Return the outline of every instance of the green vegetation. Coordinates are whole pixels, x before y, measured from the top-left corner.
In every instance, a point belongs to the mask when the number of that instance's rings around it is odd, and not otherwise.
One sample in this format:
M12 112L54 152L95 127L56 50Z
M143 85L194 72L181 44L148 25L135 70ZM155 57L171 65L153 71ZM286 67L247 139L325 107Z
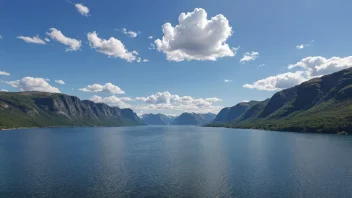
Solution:
M208 126L220 127L243 128L251 128L268 130L287 131L305 132L328 133L338 133L343 132L348 133L352 133L352 69L350 68L323 77L310 80L299 85L279 92L275 94L269 99L258 103L254 105L234 119L225 123L214 123Z
M0 129L27 127L48 127L71 126L115 126L138 125L144 124L131 109L120 109L117 107L111 107L105 104L96 104L90 101L81 101L79 98L62 94L39 92L22 92L16 93L0 92Z

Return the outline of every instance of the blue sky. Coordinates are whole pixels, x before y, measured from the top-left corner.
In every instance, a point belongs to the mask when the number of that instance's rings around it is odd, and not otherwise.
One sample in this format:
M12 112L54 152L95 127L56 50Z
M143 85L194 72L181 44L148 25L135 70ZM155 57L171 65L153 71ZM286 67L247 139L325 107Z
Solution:
M130 107L139 113L158 112L169 114L178 114L184 111L193 112L218 112L222 107L231 106L245 100L263 100L271 96L277 91L300 83L306 80L352 66L351 52L352 48L351 0L272 0L264 1L260 0L238 1L231 0L217 1L194 0L164 1L141 1L88 0L74 1L58 0L49 2L44 0L5 0L0 2L0 67L1 89L11 91L40 90L64 93L121 107ZM178 20L181 13L187 13L182 24ZM62 80L66 84L58 84L54 80ZM170 38L162 37L169 33L173 33ZM163 27L165 23L170 23L169 29ZM152 43L156 49L149 49ZM160 38L159 46L155 41ZM62 32L63 37L57 33Z

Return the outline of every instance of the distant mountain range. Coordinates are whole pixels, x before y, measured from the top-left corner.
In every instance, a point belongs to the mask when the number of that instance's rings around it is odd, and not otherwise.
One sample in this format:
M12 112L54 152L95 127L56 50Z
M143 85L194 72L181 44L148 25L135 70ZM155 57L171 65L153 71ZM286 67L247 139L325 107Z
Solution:
M169 116L162 114L143 114L141 118L147 126L148 125L169 125L173 122L176 117L174 116Z
M71 126L120 126L143 125L143 121L130 109L121 109L117 107L111 107L102 103L96 103L86 100L81 101L79 98L63 94L40 92L0 92L0 129L26 127L48 127Z
M169 116L162 114L145 114L141 117L145 124L150 125L198 125L198 126L207 124L212 123L216 116L216 114L209 113L205 114L189 113L183 113L179 116Z
M261 102L253 101L246 103L240 103L232 107L222 109L210 126L220 126L238 128L252 128L270 130L308 132L331 133L337 133L341 132L348 133L352 133L352 67L329 75L313 79L291 88L283 90L274 94L271 98Z
M172 125L199 125L197 126L208 124L212 122L215 119L216 115L216 114L209 113L205 114L189 113L182 113L180 116L175 119L172 123Z

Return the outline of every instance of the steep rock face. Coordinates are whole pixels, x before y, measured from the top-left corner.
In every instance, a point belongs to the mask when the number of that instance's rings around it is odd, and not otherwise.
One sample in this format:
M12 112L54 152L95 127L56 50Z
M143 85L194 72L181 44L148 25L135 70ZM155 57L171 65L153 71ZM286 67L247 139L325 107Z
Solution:
M251 101L249 102L242 102L232 107L228 107L221 110L220 112L216 117L214 121L215 124L227 123L236 119L243 114L251 107L259 103L258 101Z
M202 125L211 123L213 119L214 119L216 115L211 113L205 114L188 113L184 113L177 117L172 124L173 125Z
M36 92L26 92L10 93L0 92L0 104L7 106L7 108L0 108L0 128L23 127L35 127L58 126L112 126L135 125L143 124L143 121L130 109L121 109L117 107L111 107L105 104L98 103L98 104L91 101L82 101L77 97L54 93Z

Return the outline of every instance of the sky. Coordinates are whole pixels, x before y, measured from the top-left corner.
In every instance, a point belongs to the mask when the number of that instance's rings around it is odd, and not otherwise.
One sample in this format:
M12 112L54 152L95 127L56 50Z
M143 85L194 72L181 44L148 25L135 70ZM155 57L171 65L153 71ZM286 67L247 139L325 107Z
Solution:
M335 72L352 66L352 39L351 12L352 0L247 0L180 0L176 1L158 0L151 1L139 0L126 1L104 0L56 0L49 3L45 0L0 0L0 90L13 92L22 91L37 91L58 92L76 96L83 100L90 100L124 108L131 108L139 114L148 113L160 113L175 115L185 112L205 113L210 112L217 113L224 107L233 106L240 102L252 100L264 100L270 97L277 91L294 86L312 78Z

